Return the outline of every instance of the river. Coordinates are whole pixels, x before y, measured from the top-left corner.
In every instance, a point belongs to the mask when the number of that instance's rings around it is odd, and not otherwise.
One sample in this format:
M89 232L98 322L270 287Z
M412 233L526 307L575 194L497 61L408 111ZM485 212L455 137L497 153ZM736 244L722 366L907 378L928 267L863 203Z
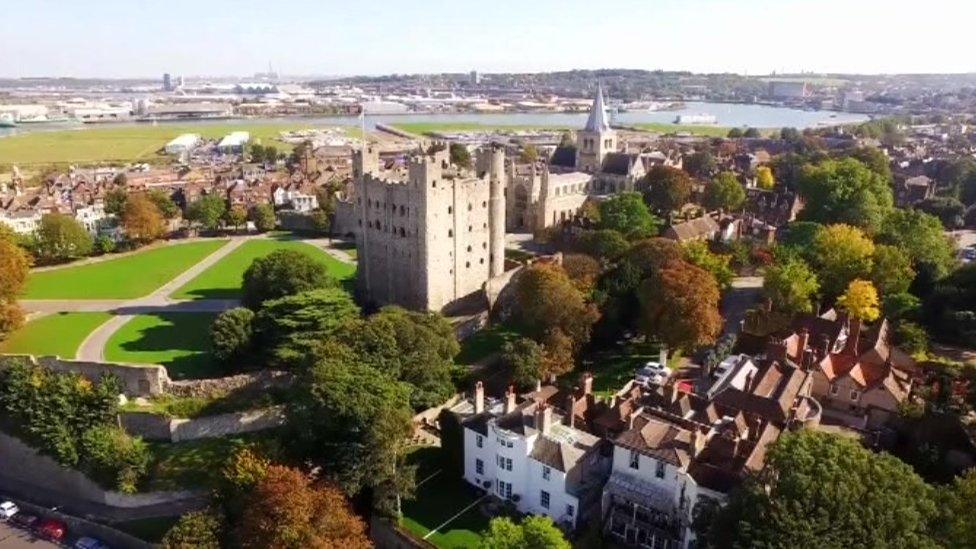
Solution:
M811 111L791 108L762 105L702 102L687 102L682 109L663 111L627 112L615 114L613 120L615 124L627 125L645 123L672 123L677 115L710 114L717 118L716 126L770 128L786 127L805 128L819 126L862 122L869 118L862 115L829 111ZM490 114L464 113L440 114L382 114L372 115L366 114L366 125L369 130L380 124L413 123L478 123L488 125L513 125L567 127L574 128L584 126L587 117L587 113L512 113ZM290 123L313 126L359 126L358 117L332 117L272 118L249 118L213 121L198 121L184 120L173 122L180 124L230 124L251 125L265 123ZM63 129L129 126L139 124L135 122L124 122L98 125L84 125L79 123L37 124L21 125L15 128L0 128L0 136L24 134L36 131L53 131Z

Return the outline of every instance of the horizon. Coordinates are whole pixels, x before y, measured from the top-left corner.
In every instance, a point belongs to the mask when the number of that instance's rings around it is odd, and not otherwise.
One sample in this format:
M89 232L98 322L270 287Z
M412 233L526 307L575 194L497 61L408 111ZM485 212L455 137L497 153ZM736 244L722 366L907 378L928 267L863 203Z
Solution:
M912 3L865 0L852 5L842 0L745 0L733 3L722 0L662 1L617 0L598 6L580 1L541 0L531 4L500 0L485 8L437 0L421 8L405 9L392 0L377 0L350 10L337 1L294 0L285 11L250 0L213 0L205 5L187 0L170 0L163 9L148 9L148 2L103 0L67 6L53 0L9 0L0 28L0 74L5 78L45 78L156 79L165 72L192 77L231 78L263 73L270 62L281 75L336 77L479 72L531 74L617 65L638 69L757 76L780 74L881 75L976 74L976 65L967 54L968 23L976 13L976 6L953 0L927 1L924 21L919 19Z

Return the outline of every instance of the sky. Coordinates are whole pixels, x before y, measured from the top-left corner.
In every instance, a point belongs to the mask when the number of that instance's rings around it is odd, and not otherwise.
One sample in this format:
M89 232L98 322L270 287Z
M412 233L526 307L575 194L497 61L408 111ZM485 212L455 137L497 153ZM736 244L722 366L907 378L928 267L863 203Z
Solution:
M972 41L976 26L976 3L972 0L469 0L151 0L0 0L0 77L53 76L84 77L158 77L164 72L189 76L243 76L267 69L268 63L287 75L362 75L447 72L537 72L568 69L623 68L766 74L773 72L890 73L976 72Z

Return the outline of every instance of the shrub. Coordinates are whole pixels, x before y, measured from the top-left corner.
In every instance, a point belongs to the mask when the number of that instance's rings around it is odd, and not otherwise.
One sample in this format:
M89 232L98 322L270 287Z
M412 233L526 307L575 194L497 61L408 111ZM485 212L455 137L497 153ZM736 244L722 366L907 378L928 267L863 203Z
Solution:
M277 250L266 256L255 260L245 272L243 278L243 304L253 310L259 309L265 300L276 299L306 291L335 286L336 282L328 273L325 266L302 252L291 250Z
M82 469L92 478L103 485L112 487L126 493L134 493L137 489L137 484L147 471L150 461L150 455L147 445L139 438L130 437L121 427L109 425L99 425L91 428L84 432L81 439L81 455Z
M214 321L211 327L211 336L214 354L218 359L226 363L244 356L251 349L252 329L252 324L255 314L248 308L238 307L222 312Z

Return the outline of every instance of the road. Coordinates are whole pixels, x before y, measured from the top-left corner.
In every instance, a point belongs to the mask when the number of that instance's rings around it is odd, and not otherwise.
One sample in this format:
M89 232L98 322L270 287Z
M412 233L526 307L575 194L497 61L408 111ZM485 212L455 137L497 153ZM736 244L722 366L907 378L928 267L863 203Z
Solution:
M761 297L763 281L762 277L750 276L752 277L734 277L731 287L722 300L721 309L725 322L722 334L737 334L740 329L740 324L745 317L745 313L757 303Z
M0 549L41 549L56 548L59 546L47 541L36 538L26 531L15 528L3 522L0 522Z

